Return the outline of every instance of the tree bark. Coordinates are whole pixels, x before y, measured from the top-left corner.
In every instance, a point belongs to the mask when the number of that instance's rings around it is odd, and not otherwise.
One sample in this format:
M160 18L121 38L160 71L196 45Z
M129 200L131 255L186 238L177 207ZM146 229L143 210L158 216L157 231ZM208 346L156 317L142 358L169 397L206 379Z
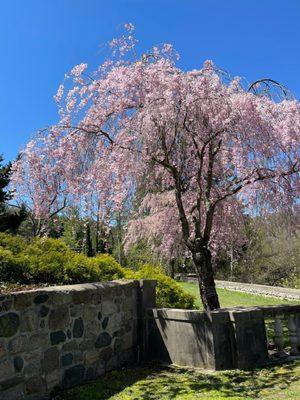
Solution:
M171 259L169 263L169 275L173 280L175 276L175 261L176 261L175 259Z
M200 294L201 299L204 307L206 311L212 311L216 309L220 308L220 305L215 285L213 268L212 265L212 256L210 250L204 247L199 250L192 253L193 260L197 274Z

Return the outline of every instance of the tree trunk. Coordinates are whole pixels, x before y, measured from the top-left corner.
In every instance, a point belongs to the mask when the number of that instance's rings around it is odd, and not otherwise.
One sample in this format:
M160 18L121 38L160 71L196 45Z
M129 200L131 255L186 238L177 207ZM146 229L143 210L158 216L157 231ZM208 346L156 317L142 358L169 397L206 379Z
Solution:
M175 259L171 259L169 263L169 275L173 280L175 277L175 261L176 261Z
M91 236L90 225L88 220L86 220L84 230L85 228L84 235L82 248L82 252L88 257L92 257L94 255L93 253L93 249Z
M220 308L220 304L216 290L214 278L214 274L212 264L212 256L210 250L206 248L201 248L200 251L197 251L192 254L193 259L198 279L200 295L203 305L206 311L212 311L216 309Z

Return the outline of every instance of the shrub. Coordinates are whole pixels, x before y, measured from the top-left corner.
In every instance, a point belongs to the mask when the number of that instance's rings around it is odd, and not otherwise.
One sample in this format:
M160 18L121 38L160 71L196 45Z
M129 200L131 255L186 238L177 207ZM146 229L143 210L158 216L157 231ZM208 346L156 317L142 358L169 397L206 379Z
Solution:
M27 244L26 240L20 236L15 236L8 234L0 232L0 248L5 248L3 249L10 250L13 254L17 254L19 253L25 249Z
M30 282L31 278L30 272L27 260L24 256L20 255L15 255L12 251L8 249L4 249L0 247L0 281L15 282L19 282L26 283Z
M75 284L85 282L95 282L99 280L99 272L97 268L91 263L91 258L86 257L84 254L76 254L71 258L69 259L65 267L65 279L66 283Z
M112 256L107 254L101 254L94 257L87 257L83 254L78 254L69 249L65 243L58 239L52 239L46 238L33 240L31 243L27 243L23 238L6 234L0 234L0 281L13 282L18 282L24 284L28 284L32 283L39 284L71 284L87 282L105 281L125 278L132 279L154 279L158 281L157 290L157 303L159 307L168 307L189 309L194 308L194 297L186 292L172 279L166 276L159 268L149 264L145 264L137 271L135 271L123 268Z
M97 268L99 269L101 279L99 280L109 280L125 278L126 274L126 271L111 255L107 254L101 254L91 259L93 260L92 261Z
M78 254L69 249L65 243L59 239L43 238L38 238L27 244L25 240L20 237L6 234L0 234L0 281L27 283L65 284L113 280L125 277L125 271L111 255L103 254L89 258L82 254Z
M76 254L69 261L66 266L66 280L70 283L93 282L100 281L104 281L125 278L125 271L115 259L111 256L107 254L101 254L95 257L87 257L82 254Z
M135 273L128 273L126 277L130 277L130 275L135 279L153 279L157 280L157 306L160 307L168 308L191 309L195 308L194 301L195 301L195 297L185 291L171 278L162 273L160 269L150 264L145 264Z
M40 239L35 239L22 253L28 258L29 269L34 283L51 283L49 284L67 283L67 279L65 269L66 264L74 257L74 253L60 240L48 238L44 238Z

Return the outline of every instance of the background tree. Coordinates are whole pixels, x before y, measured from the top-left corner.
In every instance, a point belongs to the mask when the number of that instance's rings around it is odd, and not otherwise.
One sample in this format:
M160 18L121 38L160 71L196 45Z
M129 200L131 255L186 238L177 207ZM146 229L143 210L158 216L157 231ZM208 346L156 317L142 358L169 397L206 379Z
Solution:
M91 234L90 223L88 219L85 220L84 229L84 234L82 248L82 252L88 257L92 257L94 254L93 246L92 241Z
M184 71L176 66L172 46L153 47L149 53L131 62L127 54L134 49L133 25L127 24L128 35L112 42L113 51L125 56L121 59L107 61L93 73L86 74L87 64L81 64L73 68L70 74L73 84L69 90L60 85L56 98L60 105L61 122L49 130L42 145L31 144L16 170L31 161L39 151L47 152L52 145L51 155L55 154L55 163L47 165L46 171L56 171L59 165L64 191L97 191L113 211L119 210L133 196L140 181L146 177L148 192L128 229L126 238L129 243L147 236L158 237L159 248L170 251L176 241L183 242L193 261L199 284L201 298L205 308L210 311L220 306L214 283L213 253L226 246L234 230L237 239L243 241L243 220L241 216L245 208L251 212L271 213L284 206L292 208L299 195L299 163L300 107L297 101L274 102L264 95L256 95L244 89L237 78L226 82L210 60L200 70Z
M0 156L0 232L8 231L7 232L15 233L19 227L21 223L26 219L27 213L24 204L19 207L13 206L9 206L7 202L12 199L13 196L11 192L8 188L10 182L11 170L11 162L3 166L3 158L4 157Z
M285 210L263 217L258 216L249 218L247 231L248 239L247 244L236 260L235 264L234 279L245 282L253 282L278 286L284 285L295 286L299 285L300 268L299 223L299 212L296 208L293 212L290 210Z
M72 207L67 208L61 217L61 222L63 226L62 238L64 241L72 250L79 251L82 249L82 245L84 234L84 221L80 217L80 213L77 207L72 206Z

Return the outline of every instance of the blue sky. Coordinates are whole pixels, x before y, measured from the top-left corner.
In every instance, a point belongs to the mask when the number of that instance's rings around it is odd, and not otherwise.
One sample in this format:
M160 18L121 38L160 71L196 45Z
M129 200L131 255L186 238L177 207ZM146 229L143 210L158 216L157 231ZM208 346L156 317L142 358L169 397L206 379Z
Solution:
M36 130L57 121L57 111L53 97L66 72L78 63L87 62L93 66L100 64L104 57L102 46L112 38L117 36L121 26L127 22L132 22L136 27L136 34L140 42L140 47L145 50L153 45L165 42L172 43L181 56L180 65L183 69L200 68L204 60L211 59L219 66L236 75L244 76L250 82L263 77L270 77L284 84L299 98L300 94L300 0L104 0L1 0L0 5L0 52L1 56L0 69L0 136L1 142L0 153L4 154L6 160L12 160Z

